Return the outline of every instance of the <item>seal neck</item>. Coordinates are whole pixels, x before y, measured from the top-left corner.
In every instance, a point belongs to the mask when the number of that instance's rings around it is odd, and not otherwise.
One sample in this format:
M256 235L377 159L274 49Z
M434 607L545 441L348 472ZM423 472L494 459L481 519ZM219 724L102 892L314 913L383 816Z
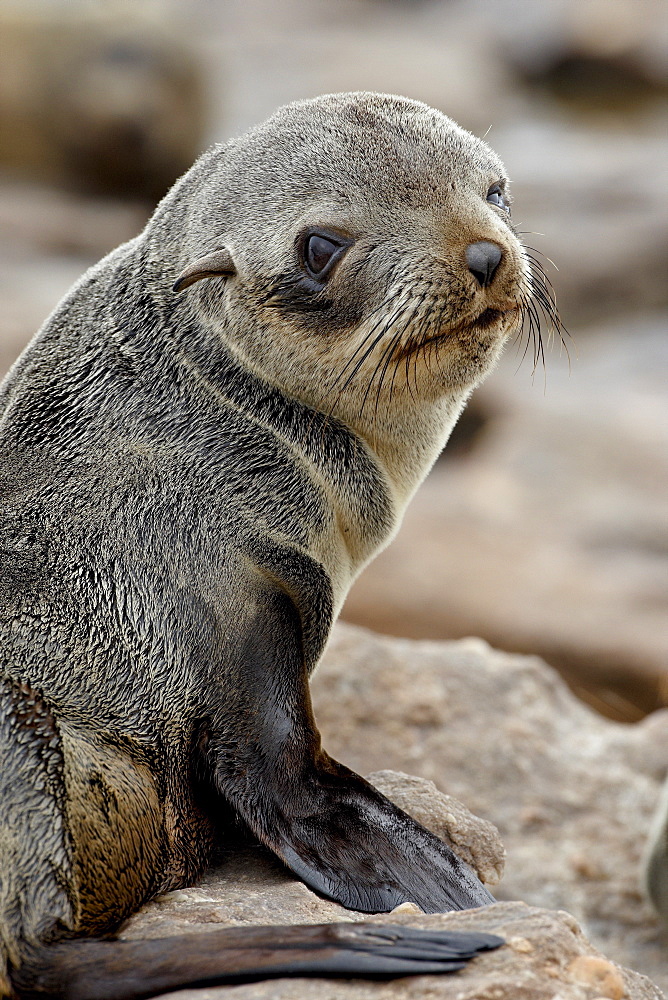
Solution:
M375 414L373 421L362 420L352 412L346 422L353 432L364 441L381 469L392 495L396 519L400 520L405 508L441 453L470 394L471 389L463 389L459 392L452 392L436 401L412 401L410 406L388 408Z
M394 489L388 479L386 468L364 438L338 418L311 406L265 380L236 357L222 339L212 343L211 335L203 335L201 326L195 322L191 328L179 327L170 344L174 362L200 384L222 406L232 406L249 421L269 432L287 447L306 474L322 493L326 493L336 518L336 529L348 554L351 574L355 575L393 533L397 517Z

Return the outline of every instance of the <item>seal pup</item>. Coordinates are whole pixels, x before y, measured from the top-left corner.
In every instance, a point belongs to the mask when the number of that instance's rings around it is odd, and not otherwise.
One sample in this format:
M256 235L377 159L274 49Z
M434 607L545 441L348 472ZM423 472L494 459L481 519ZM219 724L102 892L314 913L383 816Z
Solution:
M0 623L3 661L0 817L3 863L0 939L13 983L25 989L81 997L125 996L114 961L95 957L81 973L81 942L49 943L61 937L108 934L148 898L194 881L207 864L230 809L309 886L352 909L382 913L409 899L429 912L486 905L493 897L451 850L321 748L307 685L353 578L397 530L405 506L439 453L466 400L545 292L510 222L506 171L489 147L436 110L400 97L362 93L329 96L286 106L249 134L206 152L162 201L142 234L112 253L78 281L15 365L0 390ZM145 969L136 950L131 962L141 996L201 979L197 962L168 983L151 976L157 953L174 960L174 943L144 942ZM380 958L366 970L385 972Z

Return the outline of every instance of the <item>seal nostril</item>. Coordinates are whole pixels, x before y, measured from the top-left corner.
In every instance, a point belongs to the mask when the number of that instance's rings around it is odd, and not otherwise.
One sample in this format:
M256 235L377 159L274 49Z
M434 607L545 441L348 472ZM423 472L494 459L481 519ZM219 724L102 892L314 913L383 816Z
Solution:
M466 260L468 268L482 288L490 285L503 255L500 246L487 241L481 241L469 245L466 249Z

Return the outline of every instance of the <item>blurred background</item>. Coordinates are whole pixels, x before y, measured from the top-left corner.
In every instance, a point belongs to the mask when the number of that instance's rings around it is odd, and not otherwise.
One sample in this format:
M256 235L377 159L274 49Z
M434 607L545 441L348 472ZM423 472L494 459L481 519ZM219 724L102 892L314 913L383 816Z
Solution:
M446 451L410 508L399 536L356 583L342 615L349 620L394 635L447 639L476 634L505 650L538 653L561 672L575 691L607 716L631 722L668 702L668 588L666 334L668 199L668 6L662 0L152 0L1 0L0 21L0 374L4 373L67 288L88 265L141 228L156 201L205 146L239 133L289 100L340 90L367 89L399 93L428 102L487 140L501 156L513 181L513 219L527 243L543 254L571 340L547 352L545 368L522 356L523 341L509 347L500 369L476 392Z

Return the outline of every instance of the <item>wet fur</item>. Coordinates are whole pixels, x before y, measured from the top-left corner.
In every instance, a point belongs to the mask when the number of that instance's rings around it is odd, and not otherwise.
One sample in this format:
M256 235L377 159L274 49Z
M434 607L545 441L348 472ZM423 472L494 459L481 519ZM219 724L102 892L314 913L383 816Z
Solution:
M396 533L405 505L435 460L467 398L527 314L534 328L546 289L503 212L485 201L486 190L505 173L492 150L438 112L400 97L339 95L289 106L242 138L207 152L162 201L144 232L83 275L16 364L0 390L0 581L0 630L5 678L1 711L0 820L3 866L0 924L2 961L29 982L37 948L54 937L108 932L155 894L191 883L210 860L218 816L228 805L310 885L354 908L385 911L406 898L434 910L478 905L492 898L453 853L321 749L307 687L349 586L362 567ZM325 222L355 240L323 289L309 287L296 254L299 231ZM480 290L463 262L464 248L477 240L497 241L505 255L492 287ZM209 278L176 295L171 286L184 268L222 246L234 262L234 275Z

